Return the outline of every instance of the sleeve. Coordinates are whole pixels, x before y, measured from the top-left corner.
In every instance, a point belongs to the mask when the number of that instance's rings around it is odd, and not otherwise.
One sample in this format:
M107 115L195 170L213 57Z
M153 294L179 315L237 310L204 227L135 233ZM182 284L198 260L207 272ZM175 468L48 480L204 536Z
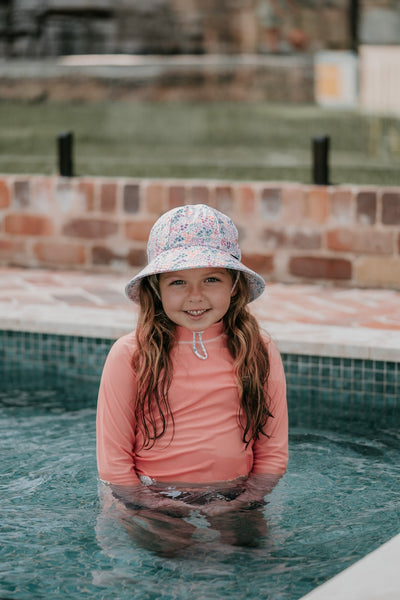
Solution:
M133 334L122 337L115 342L108 355L104 366L99 389L96 424L97 442L97 462L99 475L102 480L113 484L130 485L136 485L140 483L135 471L135 459L134 452L136 421L133 400L135 396L136 378L131 362L134 339Z
M281 357L278 349L272 341L268 341L268 346L270 365L270 372L267 391L270 404L270 411L273 416L268 419L265 430L266 436L262 435L259 439L254 442L253 449L253 463L252 474L276 474L283 475L286 470L288 459L288 417L286 393L286 381Z

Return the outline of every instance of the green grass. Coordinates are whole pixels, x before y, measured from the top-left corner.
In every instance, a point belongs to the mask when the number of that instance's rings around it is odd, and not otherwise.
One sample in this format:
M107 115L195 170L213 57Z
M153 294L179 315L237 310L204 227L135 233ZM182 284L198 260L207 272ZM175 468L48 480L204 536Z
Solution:
M400 119L368 116L356 111L323 109L315 106L284 105L261 103L161 103L141 102L61 103L54 102L32 103L1 101L0 106L0 173L57 173L57 134L69 130L74 132L75 171L77 175L93 175L139 177L204 178L244 180L277 180L311 182L311 138L318 135L329 135L331 139L330 178L334 184L347 183L391 185L400 185Z

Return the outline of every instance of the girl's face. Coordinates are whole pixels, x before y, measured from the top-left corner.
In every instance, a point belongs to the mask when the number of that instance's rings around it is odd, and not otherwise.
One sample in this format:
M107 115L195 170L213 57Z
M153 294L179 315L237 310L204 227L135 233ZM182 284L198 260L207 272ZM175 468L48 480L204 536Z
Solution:
M178 325L183 326L193 331L202 331L218 321L225 315L230 305L233 284L232 277L225 268L205 268L189 269L161 274L159 279L161 300L164 311L171 321Z

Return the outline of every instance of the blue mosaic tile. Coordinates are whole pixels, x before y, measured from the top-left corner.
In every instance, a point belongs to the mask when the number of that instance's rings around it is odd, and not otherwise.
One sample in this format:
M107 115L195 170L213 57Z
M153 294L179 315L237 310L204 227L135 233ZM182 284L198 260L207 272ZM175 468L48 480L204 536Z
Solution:
M16 385L31 389L37 389L44 386L65 386L68 381L78 383L78 390L89 389L91 398L97 389L105 359L114 340L110 339L11 331L0 331L0 389ZM400 363L335 357L324 357L289 354L282 354L286 374L289 406L293 407L301 399L302 403L309 402L319 406L344 407L348 404L397 407L400 396Z

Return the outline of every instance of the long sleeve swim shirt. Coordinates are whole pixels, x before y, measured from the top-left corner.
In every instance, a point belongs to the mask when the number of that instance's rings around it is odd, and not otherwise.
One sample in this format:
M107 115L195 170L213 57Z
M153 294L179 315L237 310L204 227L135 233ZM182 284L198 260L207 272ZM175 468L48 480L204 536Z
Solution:
M136 421L134 406L136 387L136 378L132 363L132 355L135 348L135 332L119 338L111 349L104 367L99 390L97 417L97 455L99 476L103 481L123 485L138 485L143 478L163 482L206 483L226 481L253 474L284 474L288 458L288 423L285 376L279 351L271 340L266 339L270 362L270 373L267 389L270 410L273 416L268 419L263 435L246 445L243 441L243 429L239 422L240 399L234 376L232 357L228 350L222 323L217 323L201 334L208 357L202 361L193 351L193 332L177 326L177 339L172 351L173 377L168 396L173 418L163 436L156 440L151 448L145 447L143 435Z

